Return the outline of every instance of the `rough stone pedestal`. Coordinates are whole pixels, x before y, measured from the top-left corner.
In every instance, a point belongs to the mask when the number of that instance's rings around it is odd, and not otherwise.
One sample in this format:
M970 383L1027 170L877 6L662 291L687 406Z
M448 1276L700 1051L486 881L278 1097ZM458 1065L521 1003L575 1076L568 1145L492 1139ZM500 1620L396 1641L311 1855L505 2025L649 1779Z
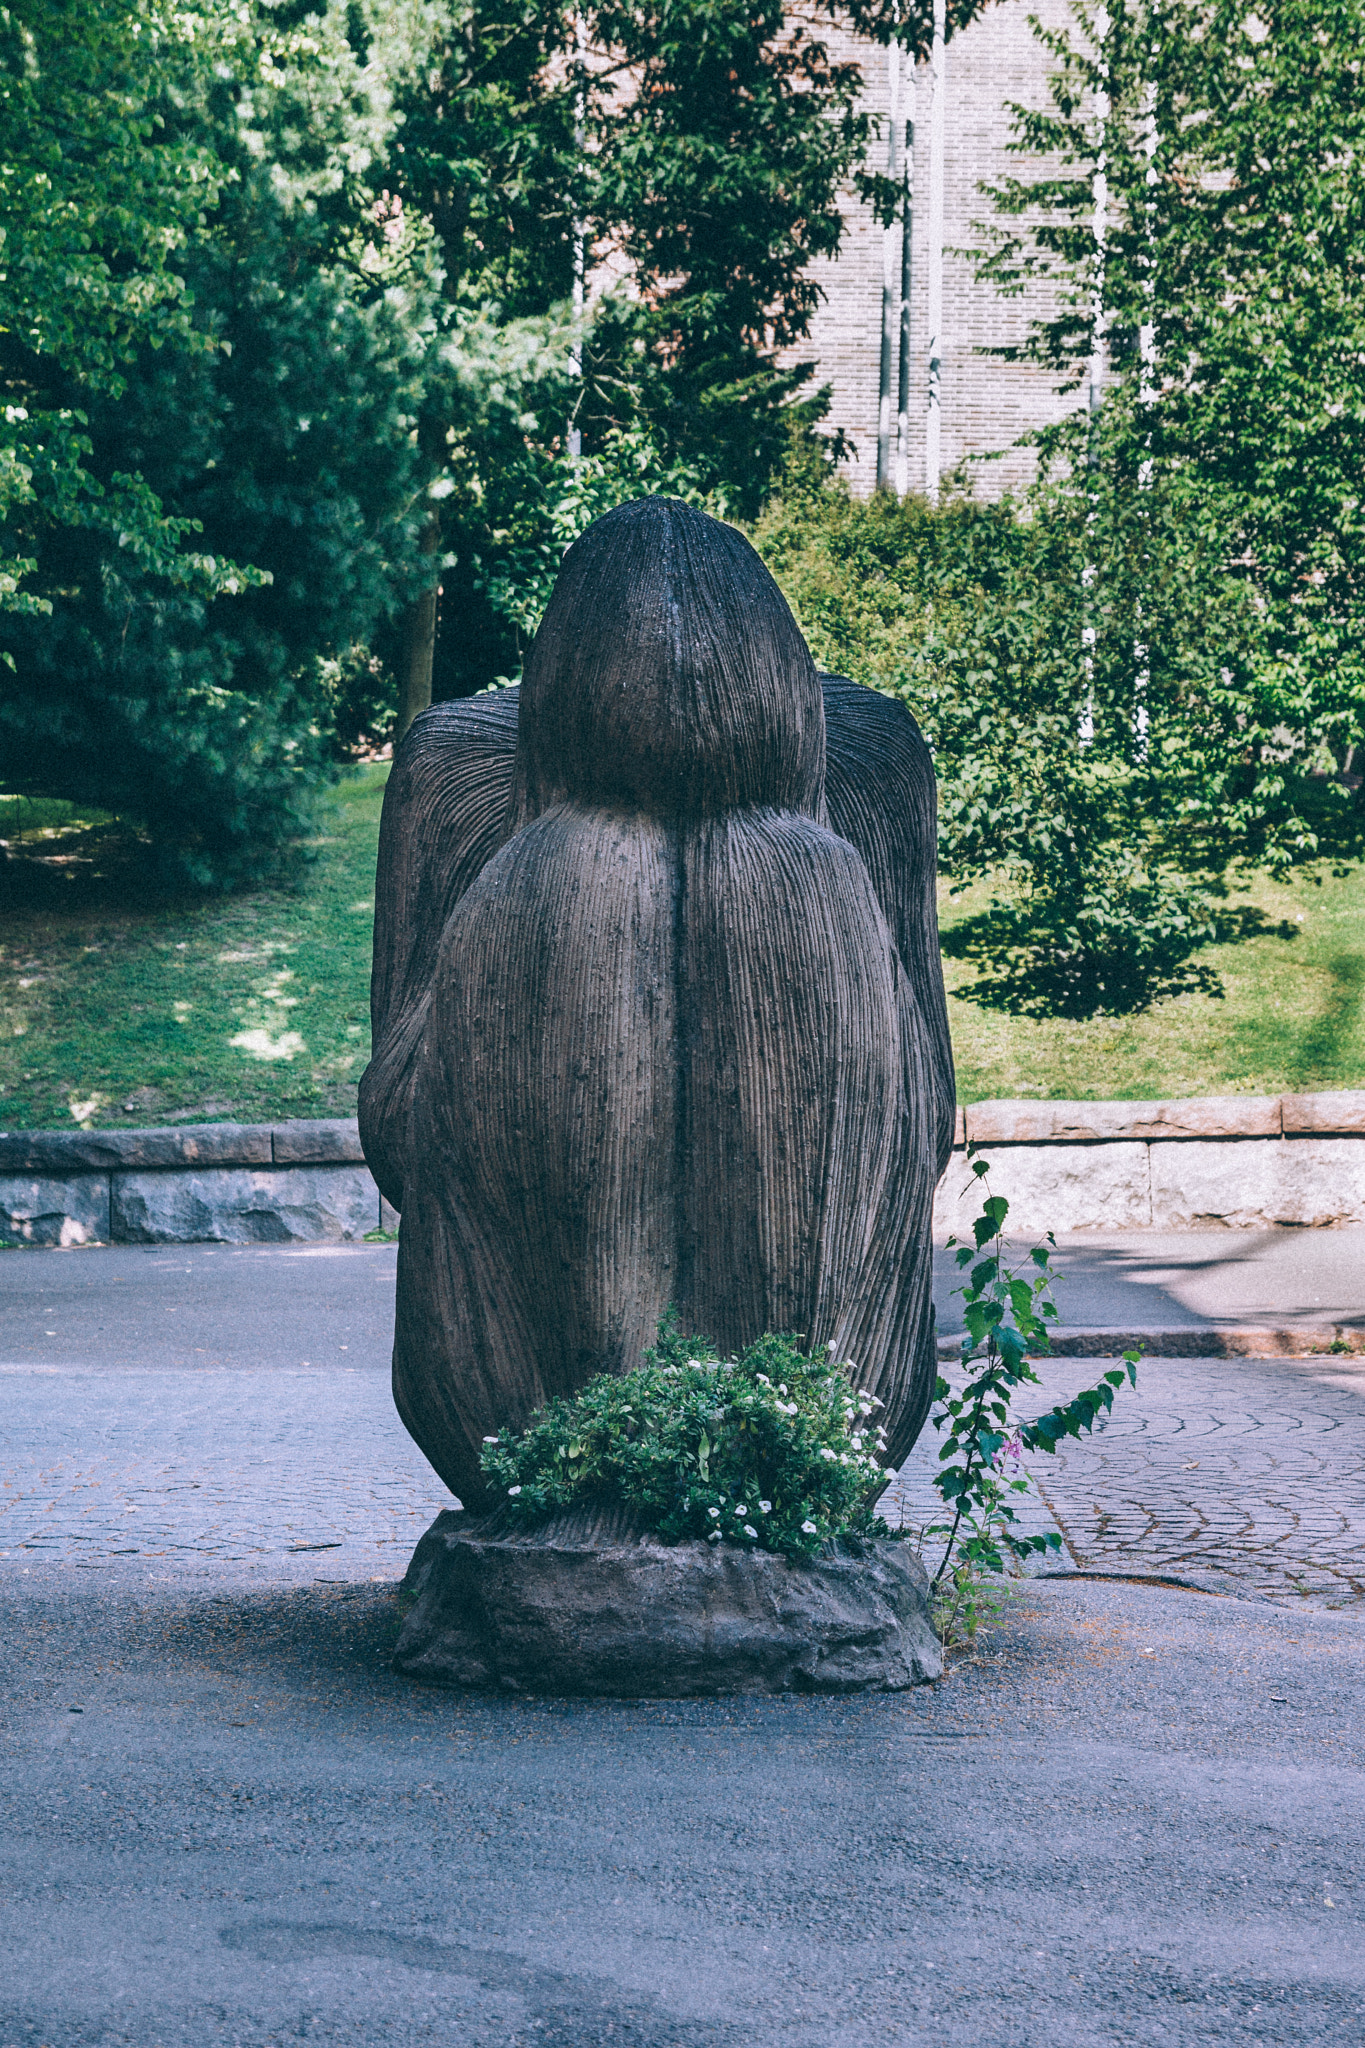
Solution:
M509 1529L505 1516L481 1518L446 1510L417 1546L404 1585L417 1599L407 1615L395 1653L395 1669L411 1677L457 1686L556 1695L684 1697L744 1693L895 1691L941 1676L943 1655L929 1615L925 1571L907 1542L844 1541L808 1564L702 1541L665 1546L622 1517L567 1513L531 1531Z

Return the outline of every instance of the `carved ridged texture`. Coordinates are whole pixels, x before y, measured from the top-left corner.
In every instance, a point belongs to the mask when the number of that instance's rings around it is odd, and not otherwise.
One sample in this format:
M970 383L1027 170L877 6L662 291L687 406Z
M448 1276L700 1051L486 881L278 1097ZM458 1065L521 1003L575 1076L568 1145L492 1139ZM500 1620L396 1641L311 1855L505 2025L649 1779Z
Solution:
M386 798L377 895L374 1058L362 1084L362 1136L382 1187L402 1213L394 1377L401 1416L446 1482L470 1504L485 1498L476 1463L482 1438L598 1372L633 1365L667 1304L729 1348L780 1328L854 1357L858 1380L886 1401L897 1456L921 1428L935 1373L929 1282L931 1193L952 1141L952 1072L934 918L934 784L926 748L902 707L846 681L818 677L780 593L742 537L684 506L649 499L600 520L569 554L519 691L424 713L403 743Z

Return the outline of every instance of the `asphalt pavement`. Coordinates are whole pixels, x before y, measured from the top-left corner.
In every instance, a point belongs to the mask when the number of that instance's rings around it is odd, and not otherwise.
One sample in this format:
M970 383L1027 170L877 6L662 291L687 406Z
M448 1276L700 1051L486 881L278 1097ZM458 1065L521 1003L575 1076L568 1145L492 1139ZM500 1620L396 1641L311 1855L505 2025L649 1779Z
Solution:
M396 1246L235 1246L191 1244L163 1247L100 1247L0 1252L0 1362L225 1368L386 1362L391 1344ZM1078 1234L1057 1241L1058 1301L1063 1329L1329 1324L1365 1329L1365 1229ZM959 1271L945 1247L936 1255L935 1292L940 1329L957 1330Z
M47 1566L5 1596L6 1692L0 1756L0 2043L46 2048L266 2048L301 2042L432 2048L988 2048L1224 2048L1224 2044L1357 2048L1365 2035L1365 1778L1360 1712L1365 1636L1358 1619L1167 1589L1077 1581L1026 1586L976 1658L916 1694L842 1700L578 1703L458 1696L405 1684L387 1668L397 1620L392 1592L368 1586L133 1588Z
M1354 1358L1149 1360L1101 1433L1048 1462L1034 1515L1064 1538L1055 1578L1023 1581L944 1683L892 1698L544 1703L423 1690L390 1672L400 1576L417 1533L449 1498L397 1423L386 1387L393 1249L173 1247L0 1255L0 2048L277 2048L298 2042L460 2048L871 2048L1147 2048L1365 2042L1365 1366ZM1116 1322L1245 1312L1257 1322L1361 1313L1348 1233L1276 1233L1267 1254L1245 1242L1065 1246L1074 1321L1108 1321L1100 1288L1129 1289ZM896 1493L911 1516L926 1495L932 1441L920 1446ZM1094 1375L1093 1360L1048 1365L1048 1399Z

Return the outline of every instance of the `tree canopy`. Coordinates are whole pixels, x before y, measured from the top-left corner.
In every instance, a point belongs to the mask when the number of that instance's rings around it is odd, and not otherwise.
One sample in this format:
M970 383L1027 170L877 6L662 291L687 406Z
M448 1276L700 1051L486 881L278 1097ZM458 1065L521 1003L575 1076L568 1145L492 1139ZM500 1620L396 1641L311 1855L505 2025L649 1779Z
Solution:
M770 0L735 10L708 0L605 0L597 8L503 0L150 0L23 0L0 13L0 162L6 229L0 252L0 518L0 738L5 786L103 805L149 827L176 871L217 883L251 873L293 829L300 805L331 754L390 712L394 685L444 591L436 690L457 694L514 671L564 546L597 510L653 487L749 512L762 502L794 421L810 427L820 403L793 404L807 372L778 369L774 352L802 337L815 299L807 264L838 246L838 186L857 170L868 136L855 67L830 62L815 15L795 28ZM856 17L874 34L927 35L927 20L855 1Z
M999 213L982 274L1009 292L1046 276L1055 304L1020 351L1098 399L1039 437L1045 479L1030 509L1071 567L1036 584L1057 603L1048 704L1031 708L1045 662L1006 660L997 670L1016 735L969 747L981 842L967 854L973 869L1013 868L1016 888L983 925L983 945L1023 1001L1044 1001L1049 975L1084 1007L1150 998L1218 923L1218 899L1230 875L1358 851L1365 825L1359 767L1365 728L1365 542L1359 469L1365 402L1365 102L1361 0L1270 0L1252 12L1227 0L1117 0L1109 8L1076 7L1073 29L1044 35L1055 64L1050 107L1017 111L1021 172L993 193Z

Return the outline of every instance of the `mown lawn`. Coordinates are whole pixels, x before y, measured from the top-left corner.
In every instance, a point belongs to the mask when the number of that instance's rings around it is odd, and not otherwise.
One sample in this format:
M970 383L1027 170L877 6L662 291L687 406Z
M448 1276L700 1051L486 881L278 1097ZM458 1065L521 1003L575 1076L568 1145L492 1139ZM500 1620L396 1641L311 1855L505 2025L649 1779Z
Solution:
M0 1128L149 1125L168 1121L257 1120L354 1114L357 1084L370 1050L368 1001L375 849L387 763L352 770L325 800L299 885L220 899L169 901L146 896L118 863L118 837L99 823L85 830L67 806L0 805L0 835L10 846L8 906L0 907Z
M1223 995L1188 994L1160 1001L1148 1012L1128 1018L1076 1022L1015 1018L962 999L976 978L973 967L948 957L944 963L961 1101L1028 1096L1056 1099L1153 1099L1240 1093L1266 1094L1365 1089L1365 871L1342 880L1297 878L1285 888L1265 880L1239 902L1266 920L1259 935L1205 950L1197 959L1216 971ZM944 893L940 916L946 933L984 899L985 890L952 904Z
M0 1128L142 1125L178 1121L353 1114L358 1080L369 1052L368 991L374 856L386 764L352 771L321 806L319 834L298 887L210 901L139 898L117 865L117 834L76 818L68 807L0 804L0 834L15 854L4 870L11 902L0 910ZM945 959L961 1100L1021 1096L1105 1099L1365 1088L1365 873L1341 880L1260 886L1247 901L1266 918L1261 934L1201 956L1222 978L1224 996L1183 995L1134 1018L1077 1023L1014 1018L967 1001L975 971L961 960ZM944 930L978 907L975 895L954 904L944 892Z

